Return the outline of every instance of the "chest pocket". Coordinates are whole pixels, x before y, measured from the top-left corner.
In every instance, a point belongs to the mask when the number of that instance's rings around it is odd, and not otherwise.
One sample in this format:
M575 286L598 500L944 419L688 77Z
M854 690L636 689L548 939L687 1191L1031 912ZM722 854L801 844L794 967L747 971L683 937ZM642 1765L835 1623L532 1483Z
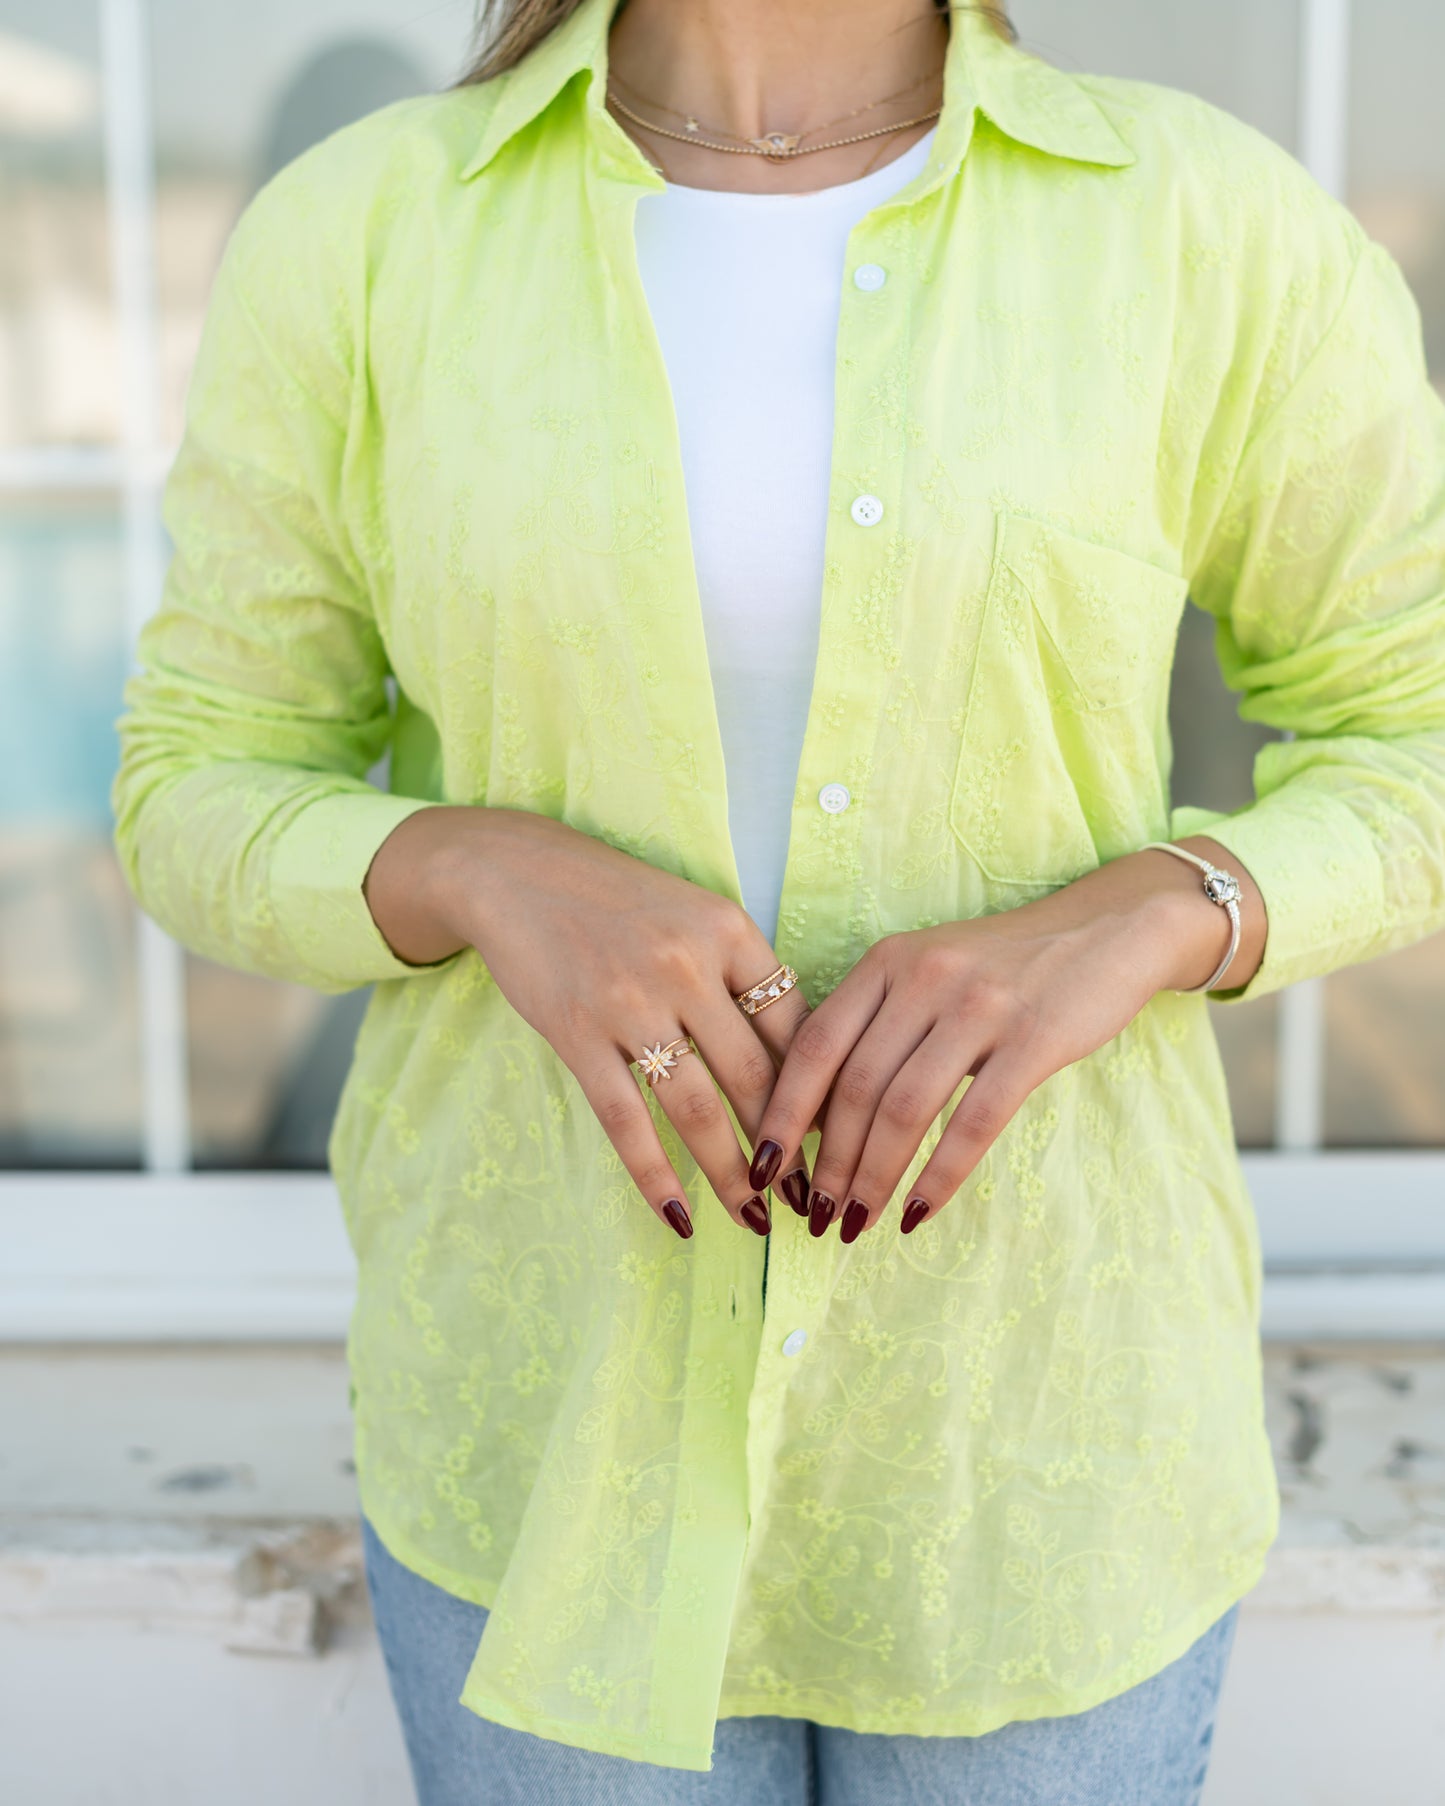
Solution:
M1152 836L1167 805L1169 679L1187 580L1141 559L1025 516L1000 511L979 643L969 685L950 806L951 829L987 878L1011 886L1056 887Z

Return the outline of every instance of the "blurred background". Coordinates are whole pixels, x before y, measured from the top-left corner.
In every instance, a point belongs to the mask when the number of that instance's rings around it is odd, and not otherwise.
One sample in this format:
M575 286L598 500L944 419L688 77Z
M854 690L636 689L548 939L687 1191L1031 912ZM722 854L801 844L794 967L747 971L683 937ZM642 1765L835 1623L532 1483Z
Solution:
M184 1095L170 1099L165 1166L321 1168L326 1134L365 993L331 1002L182 955L177 982L142 984L134 913L109 844L108 789L117 750L113 723L132 636L170 549L153 511L156 487L180 434L185 389L213 274L230 228L256 188L314 140L387 101L439 85L458 69L472 16L469 4L406 6L375 0L264 0L242 7L182 0L0 0L0 659L11 677L0 729L0 959L0 1157L9 1167L138 1169L147 1162L145 1037L185 1043Z
M325 1173L325 1141L367 992L329 998L248 976L189 955L137 915L112 851L108 792L117 753L114 724L138 623L153 605L169 553L157 502L181 428L186 381L226 234L258 185L318 137L395 98L445 84L461 69L475 18L470 0L0 0L0 1380L25 1426L52 1422L84 1396L95 1459L74 1449L38 1464L21 1434L0 1451L0 1516L208 1522L246 1482L204 1481L205 1472L249 1471L239 1517L275 1524L342 1521L348 1486L339 1344L349 1298L349 1264ZM1410 1548L1445 1546L1445 1426L1433 1344L1445 1333L1445 937L1246 1006L1212 1005L1269 1264L1265 1324L1275 1364L1281 1473L1313 1514L1304 1542L1344 1549L1405 1536ZM1189 88L1257 126L1299 157L1398 258L1419 302L1433 378L1445 393L1445 8L1439 0L1013 0L1023 45L1068 69L1099 69ZM1213 662L1209 621L1188 609L1179 649L1171 712L1176 746L1174 800L1233 809L1249 799L1251 762L1264 736L1237 718ZM123 1448L165 1444L169 1425L206 1423L199 1481L158 1500L144 1459L101 1471ZM1341 1464L1363 1468L1375 1505L1341 1504L1332 1518L1322 1451L1330 1425L1357 1421L1368 1442ZM376 1792L311 1792L296 1798L402 1800L395 1747ZM1396 1780L1395 1806L1445 1801L1445 1782ZM1324 1803L1345 1770L1329 1758L1314 1789L1267 1797ZM218 1387L246 1459L215 1451ZM287 1393L300 1414L288 1441L264 1401ZM1364 1389L1355 1405L1328 1410L1310 1386ZM160 1414L140 1442L115 1414L144 1408ZM1325 1610L1326 1581L1302 1583L1303 1611ZM1414 1504L1380 1491L1393 1460ZM324 1448L329 1482L294 1477ZM1421 1597L1445 1601L1445 1553ZM1445 1774L1445 1723L1423 1720ZM1301 1681L1301 1720L1318 1721L1319 1698ZM106 1792L107 1800L178 1798L186 1793ZM1430 1413L1384 1427L1384 1406ZM192 1396L175 1374L207 1374Z
M376 0L0 0L0 666L9 676L0 732L0 1161L10 1168L318 1168L364 993L331 1001L178 954L174 973L145 953L109 842L108 787L116 751L113 723L133 630L151 603L168 549L154 509L157 488L180 431L185 387L211 280L228 230L257 186L310 142L387 100L442 84L459 69L473 11L468 3L413 5ZM1445 11L1436 0L1372 0L1354 7L1343 49L1348 94L1327 68L1306 119L1301 1L1017 0L1014 12L1025 42L1059 63L1151 78L1196 90L1303 154L1399 259L1420 302L1432 366L1445 383L1445 134L1438 122L1438 73L1445 61ZM1436 941L1326 980L1292 1074L1282 1070L1280 999L1216 1011L1242 1145L1407 1148L1445 1145L1445 942ZM1216 674L1206 620L1188 610L1175 685L1176 799L1229 808L1245 802L1260 730L1238 721Z

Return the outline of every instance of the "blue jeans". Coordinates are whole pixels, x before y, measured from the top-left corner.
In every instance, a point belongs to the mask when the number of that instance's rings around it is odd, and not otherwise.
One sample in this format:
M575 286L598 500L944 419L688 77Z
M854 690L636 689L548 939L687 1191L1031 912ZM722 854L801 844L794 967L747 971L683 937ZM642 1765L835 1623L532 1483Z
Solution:
M366 1572L376 1624L421 1806L867 1806L1196 1806L1203 1785L1220 1689L1239 1609L1232 1606L1182 1657L1136 1687L1077 1715L1014 1722L976 1738L865 1734L770 1715L719 1719L711 1772L684 1771L583 1750L482 1719L457 1702L487 1614L437 1587L395 1560L363 1518Z

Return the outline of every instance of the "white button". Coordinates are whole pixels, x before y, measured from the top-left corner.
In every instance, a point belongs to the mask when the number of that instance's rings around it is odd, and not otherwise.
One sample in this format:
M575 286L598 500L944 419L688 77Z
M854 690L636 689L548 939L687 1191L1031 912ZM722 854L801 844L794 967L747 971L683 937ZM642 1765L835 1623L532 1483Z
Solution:
M819 793L818 800L824 811L833 814L841 813L850 805L851 793L845 785L834 781L823 786Z
M792 1357L798 1355L804 1347L807 1338L806 1331L800 1328L793 1331L786 1337L782 1344L782 1353L786 1356Z
M883 512L883 504L877 496L863 493L854 499L850 511L853 519L858 525L869 526L875 524L881 519Z
M855 268L854 277L855 287L865 291L875 291L881 288L887 280L887 274L883 267L873 263L865 263Z

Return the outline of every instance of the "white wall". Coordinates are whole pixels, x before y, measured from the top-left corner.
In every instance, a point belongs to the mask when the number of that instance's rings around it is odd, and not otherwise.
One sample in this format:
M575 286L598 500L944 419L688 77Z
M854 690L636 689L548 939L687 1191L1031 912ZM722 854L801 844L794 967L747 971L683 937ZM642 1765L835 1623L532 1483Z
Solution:
M1216 1732L1215 1755L1202 1806L1441 1806L1445 1801L1445 1599L1443 1594L1436 1614L1414 1616L1243 1611Z
M0 1626L0 1795L8 1806L394 1806L414 1806L403 1750L377 1645L366 1625L346 1625L319 1658L234 1654L211 1637L129 1623L77 1621ZM1445 1604L1438 1613L1415 1616L1243 1611L1222 1706L1205 1806L1441 1806L1445 1799Z
M123 1624L80 1620L0 1627L0 1796L7 1806L411 1806L414 1798L378 1647L368 1627L346 1628L322 1658L232 1654L211 1638Z

